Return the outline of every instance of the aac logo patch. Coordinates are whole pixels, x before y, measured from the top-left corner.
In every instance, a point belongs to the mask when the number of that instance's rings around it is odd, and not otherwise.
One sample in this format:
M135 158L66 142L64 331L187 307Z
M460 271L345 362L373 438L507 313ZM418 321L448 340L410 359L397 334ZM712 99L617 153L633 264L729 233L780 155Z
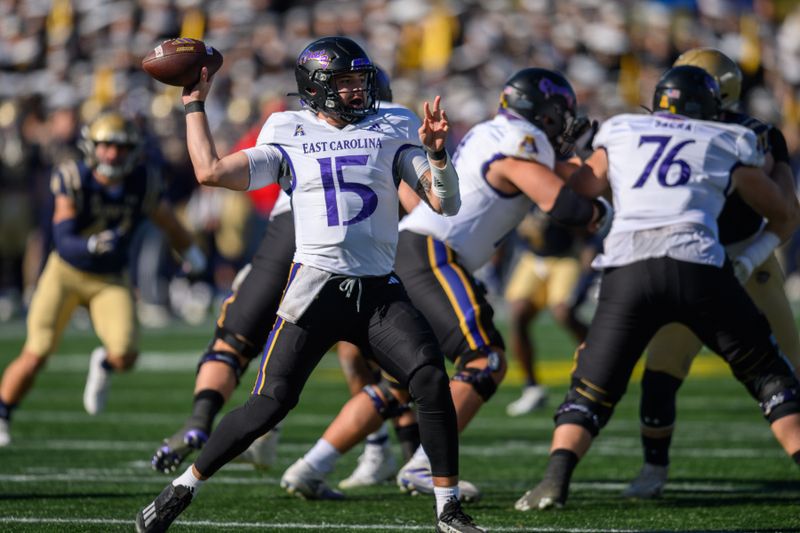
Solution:
M534 137L530 135L526 135L523 140L520 144L518 149L520 153L527 154L535 154L539 153Z

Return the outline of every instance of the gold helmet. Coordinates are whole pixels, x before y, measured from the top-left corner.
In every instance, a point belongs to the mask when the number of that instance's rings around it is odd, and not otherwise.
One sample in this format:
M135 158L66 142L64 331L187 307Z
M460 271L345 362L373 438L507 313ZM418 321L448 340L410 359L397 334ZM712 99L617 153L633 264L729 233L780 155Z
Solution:
M742 73L735 61L717 49L706 47L689 49L677 58L673 66L689 65L699 67L703 69L715 78L720 88L722 109L733 110L737 107L741 95Z
M118 112L107 112L98 116L89 124L83 127L81 132L82 138L79 145L84 154L86 163L101 174L113 180L117 180L122 178L132 171L139 160L143 147L143 139L136 125ZM120 164L110 164L98 161L96 154L96 148L99 143L105 143L123 146L128 148L128 152Z

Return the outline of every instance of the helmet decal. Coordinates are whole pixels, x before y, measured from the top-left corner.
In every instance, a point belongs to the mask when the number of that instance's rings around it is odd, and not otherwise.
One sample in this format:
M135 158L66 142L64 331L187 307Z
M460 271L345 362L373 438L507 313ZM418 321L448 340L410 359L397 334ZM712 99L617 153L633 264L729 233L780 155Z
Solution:
M518 71L506 81L500 97L500 111L511 117L526 120L539 128L546 136L558 154L568 149L568 139L576 113L576 96L568 80L558 72L541 68L532 67Z
M319 62L321 68L327 68L331 62L331 58L327 51L323 50L313 50L307 49L303 53L298 60L298 63L302 65L314 60Z
M557 84L548 78L542 78L539 82L538 87L546 97L557 96L564 97L570 107L574 105L574 94L571 89Z

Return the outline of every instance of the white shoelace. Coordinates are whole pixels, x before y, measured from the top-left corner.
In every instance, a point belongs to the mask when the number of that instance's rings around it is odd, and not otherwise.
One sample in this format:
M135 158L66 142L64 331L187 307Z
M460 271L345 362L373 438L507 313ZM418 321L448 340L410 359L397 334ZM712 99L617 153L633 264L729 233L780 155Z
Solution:
M361 278L353 277L345 278L339 285L339 290L344 293L347 298L351 297L354 286L358 284L358 291L356 303L357 312L360 312L360 303L363 287Z

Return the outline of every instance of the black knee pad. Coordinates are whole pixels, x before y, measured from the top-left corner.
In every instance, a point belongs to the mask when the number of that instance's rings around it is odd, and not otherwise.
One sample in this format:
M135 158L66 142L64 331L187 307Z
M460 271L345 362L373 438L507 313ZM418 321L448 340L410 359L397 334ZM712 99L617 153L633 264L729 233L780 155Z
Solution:
M493 396L496 391L498 386L492 376L491 368L487 367L482 369L474 368L464 368L452 376L452 381L467 383L473 387L473 388L484 401L488 401Z
M668 428L674 425L676 417L676 404L675 400L677 392L683 381L663 372L645 370L641 383L642 393L640 408L640 419L642 426L650 428Z
M219 339L225 342L233 348L236 352L249 361L259 356L264 346L257 346L240 336L220 326L216 326L215 335L209 346L210 351L215 340Z
M765 378L754 385L758 388L757 397L764 417L771 423L783 417L791 414L800 413L800 385L794 375L785 376L781 375L775 375Z
M574 424L582 426L590 432L594 438L609 420L617 400L611 399L606 393L591 385L584 380L573 379L573 383L564 401L559 407L554 417L556 426L564 424Z
M792 368L780 351L776 344L772 342L738 357L730 359L730 365L736 378L744 384L752 396L758 401L765 418L771 423L785 416L796 413L800 413L800 384Z
M364 386L363 390L371 399L374 407L378 413L384 420L394 418L404 413L410 409L409 405L400 402L391 392L391 385L385 378L381 378L377 384Z
M233 352L209 350L201 356L197 366L197 371L198 373L203 364L213 361L223 363L230 367L233 371L235 376L237 387L241 376L246 369L246 366L242 367L237 356Z
M491 351L486 352L482 351L472 351L459 357L457 362L456 371L451 380L470 384L481 397L484 401L488 401L495 393L498 387L498 383L494 379L492 374L502 368L505 363L503 356L497 352ZM487 358L487 366L483 368L467 367L468 363L482 358Z

